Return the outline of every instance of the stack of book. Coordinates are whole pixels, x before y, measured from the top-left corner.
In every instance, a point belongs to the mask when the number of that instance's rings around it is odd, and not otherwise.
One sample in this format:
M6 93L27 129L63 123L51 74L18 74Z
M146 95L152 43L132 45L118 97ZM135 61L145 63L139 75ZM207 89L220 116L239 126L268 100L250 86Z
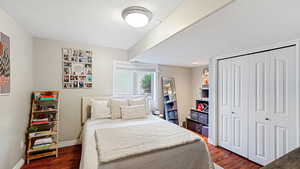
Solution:
M45 124L49 123L49 122L48 118L45 118L41 119L34 119L32 120L32 124Z
M48 134L52 132L50 131L39 131L30 133L29 134L30 137L43 136L50 135Z
M33 145L32 148L34 150L38 150L50 148L53 144L54 145L53 141L51 137L47 138L43 138L35 140Z
M47 93L36 93L35 98L37 100L46 101L57 100L58 97L59 96L54 93L50 92Z
M27 141L26 160L28 164L32 160L52 156L58 157L58 146L59 140L58 142L59 126L58 128L59 120L59 91L34 91L32 97L32 103L29 123L27 135Z
M57 98L57 96L55 95L48 95L50 96L41 95L39 98L39 100L44 100L42 101L49 100L56 100Z

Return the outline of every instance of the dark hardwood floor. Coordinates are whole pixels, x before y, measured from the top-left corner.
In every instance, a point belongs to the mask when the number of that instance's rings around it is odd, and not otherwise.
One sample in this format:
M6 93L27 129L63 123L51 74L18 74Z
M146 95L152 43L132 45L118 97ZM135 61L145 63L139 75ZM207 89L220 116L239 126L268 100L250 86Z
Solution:
M211 156L214 162L225 169L258 169L263 167L247 159L232 152L220 147L216 147L210 144L208 144L208 147L211 154ZM206 144L208 141L208 139L202 135L195 133L205 140Z
M212 145L208 144L209 151L211 152L212 158L214 162L225 169L258 169L263 167L238 155L220 147L216 147Z
M61 148L59 150L59 154L58 158L52 157L50 157L38 160L32 160L29 164L25 164L21 169L79 169L80 160L81 156L81 145L75 145L77 146L73 146Z
M22 169L79 169L80 160L81 154L81 148L80 144L75 146L67 147L59 149L59 158L51 157L39 160L31 161L27 166L27 164L22 167ZM225 169L257 169L261 168L261 166L244 158L229 151L225 149L208 144L208 147L211 153L212 158L215 163L219 165ZM207 142L207 138L204 137L200 135L203 139Z

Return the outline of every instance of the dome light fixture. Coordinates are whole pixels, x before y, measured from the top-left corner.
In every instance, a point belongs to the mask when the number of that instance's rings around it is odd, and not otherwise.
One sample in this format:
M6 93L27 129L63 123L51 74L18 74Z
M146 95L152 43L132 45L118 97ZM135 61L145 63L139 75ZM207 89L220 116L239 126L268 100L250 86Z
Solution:
M149 23L152 18L152 12L147 9L143 7L136 6L132 6L123 10L122 15L123 18L127 23L128 24L133 27L140 28L145 26Z

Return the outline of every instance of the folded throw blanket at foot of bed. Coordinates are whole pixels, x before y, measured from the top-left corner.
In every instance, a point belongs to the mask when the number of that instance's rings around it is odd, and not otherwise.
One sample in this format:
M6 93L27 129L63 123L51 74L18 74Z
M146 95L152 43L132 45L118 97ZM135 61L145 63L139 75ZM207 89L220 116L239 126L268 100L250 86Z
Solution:
M186 144L192 143L196 141L202 140L197 136L190 132L173 124L163 121L153 123L140 125L120 127L116 128L105 128L96 130L96 139L97 147L99 158L100 163L104 163L128 157L133 156L139 155L159 150L166 149Z

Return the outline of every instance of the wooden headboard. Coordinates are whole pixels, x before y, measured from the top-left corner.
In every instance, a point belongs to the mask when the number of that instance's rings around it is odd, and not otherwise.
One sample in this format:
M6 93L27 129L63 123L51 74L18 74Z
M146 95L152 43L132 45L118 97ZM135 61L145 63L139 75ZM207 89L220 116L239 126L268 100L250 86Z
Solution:
M112 96L101 96L99 97L82 97L81 108L81 120L82 126L91 116L91 100L110 100L111 97L112 99ZM151 100L153 99L150 97L146 97L146 108L148 113L150 113L152 108L152 104L153 104ZM114 97L115 98L135 98L133 97ZM136 97L138 97L137 95Z

